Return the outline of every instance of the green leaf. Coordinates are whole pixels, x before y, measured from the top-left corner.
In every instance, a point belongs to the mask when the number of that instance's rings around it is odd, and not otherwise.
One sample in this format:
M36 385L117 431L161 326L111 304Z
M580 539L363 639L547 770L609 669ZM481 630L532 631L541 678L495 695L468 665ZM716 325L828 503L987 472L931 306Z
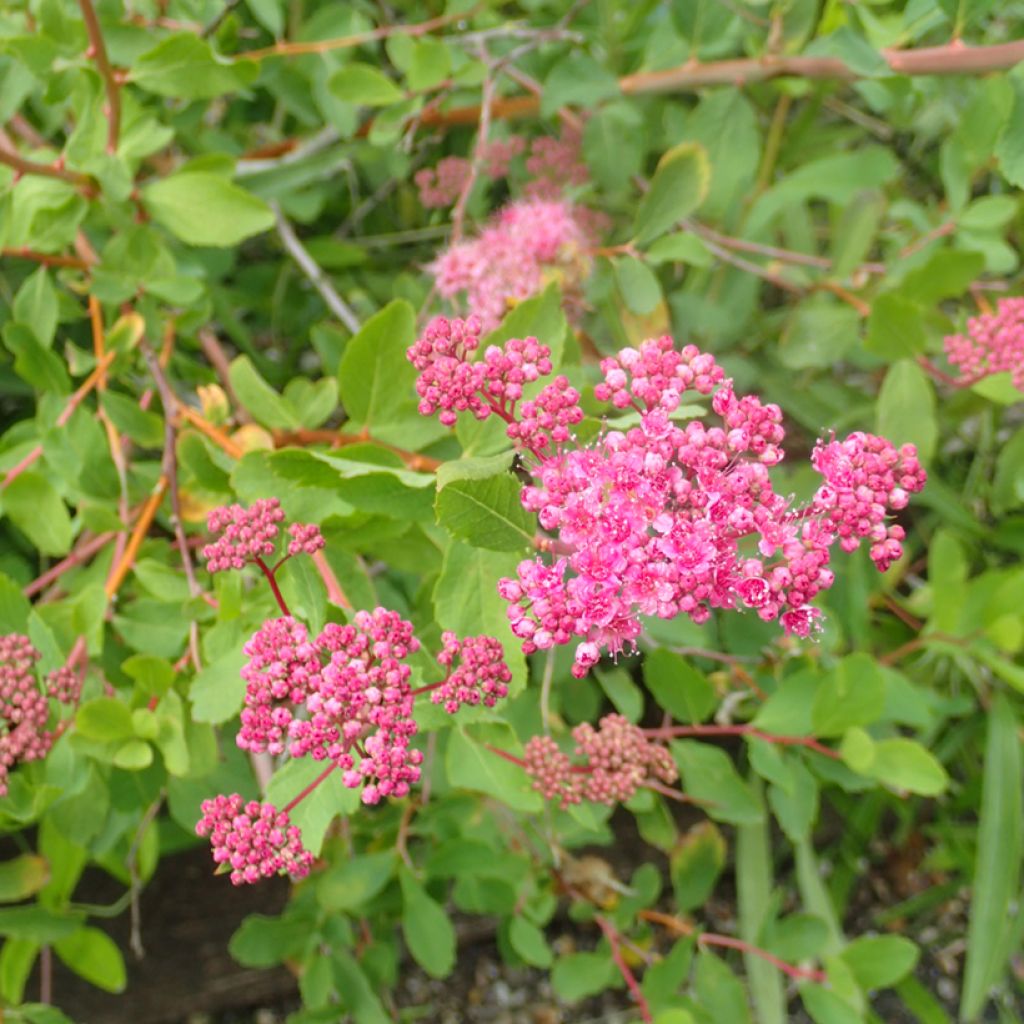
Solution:
M264 968L280 963L290 957L299 957L313 936L312 923L309 919L295 915L273 917L257 914L249 914L232 936L228 948L232 957L245 967Z
M645 147L643 119L633 105L627 102L621 101L606 104L592 114L585 123L583 138L583 152L589 169L595 180L604 188L613 190L628 186L632 176L641 172Z
M301 418L295 409L266 382L246 355L240 355L231 362L229 369L229 380L239 402L259 424L272 429L295 430L302 426Z
M624 302L630 311L639 315L645 315L653 311L662 299L661 287L656 274L642 261L630 255L614 260L614 267L619 290Z
M921 369L913 361L901 360L891 366L884 381L878 398L876 414L877 432L897 445L909 442L915 444L922 460L928 462L935 449L938 433L935 411L935 399L934 390Z
M14 371L36 391L66 394L70 389L70 381L63 361L52 351L45 348L29 325L12 321L4 325L2 333L5 347L15 356Z
M4 909L0 909L0 935L12 938L30 940L40 944L51 944L74 933L83 920L83 914L67 911L57 913L38 905L30 905Z
M813 298L798 305L787 320L782 333L778 350L780 361L787 367L793 369L832 366L857 344L859 333L859 317L854 309L828 298Z
M689 796L705 803L708 815L717 820L739 825L757 823L763 819L764 811L745 782L738 774L729 756L722 749L697 741L672 741L671 749L684 781L684 792Z
M52 345L58 320L58 310L57 295L50 278L49 271L41 265L19 288L13 303L13 319L29 326L39 344L48 349Z
M510 470L511 455L499 455L490 458L466 459L445 463L437 473L437 495L435 506L437 521L454 536L477 547L493 550L523 550L532 547L534 531L533 517L523 508L520 498L522 484Z
M795 913L776 921L772 921L764 930L760 938L763 945L776 956L786 961L795 962L817 958L825 944L828 936L827 924L818 917L809 914Z
M0 572L0 633L10 633L15 632L26 633L28 629L29 617L32 610L30 602L23 595L20 587L4 573Z
M134 739L134 732L131 711L126 703L111 697L99 697L84 703L79 709L75 718L76 731L86 738L107 742Z
M858 985L863 989L868 990L890 987L910 973L919 960L919 950L915 943L901 936L889 935L873 937L863 937L853 940L839 955L853 973Z
M967 937L967 951L960 1011L961 1021L973 1020L981 1014L991 987L1004 967L1003 938L1007 925L1007 909L1017 897L1022 853L1022 760L1018 720L1010 703L1003 694L996 694L989 715L982 785L980 817L974 870L973 893Z
M683 912L691 910L707 902L725 865L727 850L725 840L718 828L710 821L703 821L692 827L671 852L669 857L670 875L678 909Z
M927 338L924 328L922 308L894 291L877 296L873 301L865 343L866 349L890 361L914 356L924 351L927 345Z
M20 474L0 492L0 508L29 539L41 553L60 556L66 554L70 548L72 539L71 519L67 509L56 490L45 477L37 473L29 471Z
M134 60L130 74L132 82L141 88L159 95L189 99L206 99L242 89L255 80L259 73L259 66L256 62L242 59L233 61L225 60L214 53L209 44L194 32L183 32L169 36Z
M576 51L556 62L545 79L541 102L541 117L549 117L557 112L562 106L578 106L587 108L596 106L603 100L617 96L620 90L617 78L604 66L587 54Z
M808 983L801 987L800 994L805 1008L815 1024L864 1024L863 1017L849 1004L832 991L814 983Z
M33 854L23 854L0 863L0 902L5 903L18 902L32 896L48 882L50 875L49 866L43 857Z
M843 658L825 677L819 687L813 704L812 717L814 732L823 737L843 735L850 727L871 724L881 716L885 701L885 679L876 661L867 654L857 653Z
M54 945L54 950L67 967L92 984L106 991L114 993L122 992L126 985L126 970L122 954L111 938L99 929L86 926L66 937L58 940Z
M657 648L646 656L643 663L644 682L657 701L660 707L682 723L700 723L710 715L716 703L716 694L713 686L702 673L683 657L665 648Z
M555 963L551 975L551 983L559 998L568 1003L574 1003L601 992L615 984L620 977L611 956L607 953L574 953L559 958Z
M874 757L869 769L869 774L888 786L926 796L935 796L945 791L949 782L948 774L935 756L914 740L900 737L876 741L874 748Z
M455 964L456 936L450 919L441 906L429 896L424 888L408 870L402 869L399 875L403 899L402 930L406 943L414 959L427 973L436 978L447 977Z
M539 968L549 968L553 960L553 954L544 934L543 930L521 915L517 915L509 922L509 941L513 949L526 963Z
M335 97L346 102L363 106L387 106L402 101L406 95L394 82L375 67L361 62L351 62L338 70L329 79L328 88Z
M680 262L701 268L713 266L714 258L700 237L692 233L683 231L665 235L659 238L646 250L645 257L649 263L658 264L669 262Z
M694 976L694 986L701 1005L713 1021L734 1024L751 1024L751 1018L743 986L726 963L706 950L701 950L697 955Z
M265 202L217 174L203 171L181 171L151 183L142 189L142 202L153 218L183 242L196 246L230 247L274 227L274 215Z
M385 888L395 876L398 859L394 851L388 850L354 856L336 863L320 877L317 883L317 898L322 908L332 913L355 911L366 905Z
M833 239L832 250L832 274L840 280L850 275L867 256L874 242L886 205L884 197L878 191L866 191L857 196L844 210Z
M643 246L668 230L697 209L708 191L711 175L711 170L705 149L697 143L683 142L670 149L662 156L648 190L642 198L635 221L633 234L636 244Z
M124 433L143 448L157 449L162 446L164 438L164 426L161 417L140 407L137 400L115 392L107 390L100 397L101 405L105 412L118 430Z
M410 90L419 91L433 89L439 85L449 76L451 69L451 54L448 46L439 39L432 39L428 37L414 43L409 64L405 71Z
M453 541L445 555L444 562L434 590L436 620L441 629L449 629L461 636L487 634L495 637L502 643L505 660L514 676L510 689L512 697L521 690L526 681L525 660L521 651L521 641L512 634L507 615L507 604L497 592L497 581L504 577L514 578L519 559L514 553L490 551L473 547L461 542Z
M457 727L450 731L446 756L446 771L451 785L491 795L519 812L536 813L543 808L543 800L531 787L530 779L522 769L487 748L492 747L515 756L521 755L522 748L511 727L503 723Z
M416 341L415 313L409 302L399 299L391 302L367 321L347 345L338 372L341 401L352 423L347 429L369 431L375 438L390 443L407 444L411 425L422 426L426 421L418 414L414 388L417 372L406 357L406 349Z
M1006 180L1012 185L1019 188L1024 187L1024 85L1018 80L1013 80L1014 97L1012 109L996 147L996 153L1000 171Z
M112 763L117 767L124 770L137 771L147 768L153 761L153 750L149 743L141 739L131 739L119 747L114 754Z

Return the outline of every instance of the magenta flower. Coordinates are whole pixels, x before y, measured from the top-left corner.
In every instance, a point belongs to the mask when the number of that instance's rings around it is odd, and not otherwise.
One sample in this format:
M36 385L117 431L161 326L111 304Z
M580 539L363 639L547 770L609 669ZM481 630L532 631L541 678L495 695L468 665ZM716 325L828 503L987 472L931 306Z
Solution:
M253 801L245 803L239 794L219 795L202 803L202 816L196 826L196 834L210 838L214 861L225 871L229 871L233 885L250 884L278 874L286 874L295 880L307 876L314 860L312 853L303 848L300 829L290 824L289 813L277 810L272 804Z
M464 705L494 707L498 699L507 696L511 673L504 659L503 647L499 641L489 636L467 637L460 641L454 632L446 631L442 636L444 648L437 658L438 663L449 671L445 679L431 694L431 702L443 705L449 714L454 714Z
M999 298L996 313L985 313L968 320L967 333L945 337L945 347L948 359L960 372L959 384L966 387L989 375L1009 371L1015 388L1024 391L1024 297Z

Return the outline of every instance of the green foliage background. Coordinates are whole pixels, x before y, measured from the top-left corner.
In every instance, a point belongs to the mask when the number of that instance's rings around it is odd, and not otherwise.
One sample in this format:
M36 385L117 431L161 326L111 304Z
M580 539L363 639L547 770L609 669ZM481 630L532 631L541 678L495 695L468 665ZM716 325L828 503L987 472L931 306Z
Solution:
M1021 695L1024 690L1024 402L1006 378L958 390L932 378L921 361L942 364L942 337L1019 285L1024 171L1024 75L1000 47L1024 36L1024 4L986 0L668 0L492 3L96 2L111 73L89 51L89 25L75 0L10 0L0 11L0 536L0 631L28 632L51 671L83 636L91 664L84 701L52 755L13 774L0 825L25 851L0 865L0 994L10 1020L59 1021L55 1011L24 1003L27 978L43 949L106 990L125 988L126 961L75 896L82 870L96 864L130 888L149 879L165 857L190 844L200 800L218 791L257 793L251 767L233 746L244 641L273 609L269 595L233 574L198 578L216 610L182 574L164 473L173 461L182 520L191 538L213 505L277 495L290 516L322 524L330 569L354 607L384 604L412 618L427 648L447 629L502 637L516 681L509 706L450 721L425 709L432 799L409 822L401 805L366 811L340 783L327 783L295 815L328 867L297 889L283 917L246 921L231 946L245 965L298 964L306 1021L380 1022L405 949L428 974L445 976L457 958L451 912L497 916L503 956L547 970L566 1002L623 982L597 926L591 951L555 956L544 930L565 909L550 868L564 852L616 842L603 809L546 810L515 767L486 754L484 742L516 752L547 715L560 728L615 708L634 721L664 708L682 723L710 723L718 710L771 734L819 737L842 752L840 762L760 740L673 743L687 793L710 800L707 823L682 833L666 801L650 792L627 805L641 836L668 869L639 864L606 918L654 954L641 985L659 1024L779 1023L802 1009L818 1024L893 1020L1019 1020L1020 987L1007 968L1021 948ZM567 327L555 285L510 312L501 336L537 334L577 385L596 381L595 356L665 331L714 353L743 391L755 390L787 412L790 489L809 492L805 455L823 432L865 429L917 445L931 475L909 513L906 558L880 577L863 552L839 558L821 642L792 644L752 616L651 623L644 654L572 681L567 656L522 658L492 584L521 558L534 526L509 496L508 447L500 432L460 425L455 435L418 416L406 348L435 304L425 266L449 236L448 213L421 208L412 175L447 154L471 154L478 118L450 112L480 104L486 80L496 89L493 133L557 134L561 110L584 118L583 151L592 179L574 197L610 217L609 254L595 259L582 329ZM819 963L828 978L795 986L757 956L720 956L690 936L672 944L639 912L657 906L695 921L716 886L737 896L739 937L790 962ZM848 910L863 875L878 870L880 837L895 851L924 840L920 870L935 884L872 918L876 936L850 934ZM969 888L971 900L956 1006L939 997L914 945L944 899ZM292 608L315 628L344 615L314 570L297 560L282 584ZM89 300L104 326L105 382L68 414L69 400L97 364ZM285 801L317 773L298 761L274 776L267 798ZM168 408L151 370L160 355L177 404L202 411L213 432ZM505 189L480 183L468 199L470 225L506 201ZM120 580L127 538L155 493L156 517ZM895 74L886 52L941 47L930 64ZM991 48L969 75L950 73L961 52L952 40ZM44 587L32 583L57 562L110 534ZM511 123L502 102L538 90L527 118ZM569 913L588 922L598 910L578 899ZM356 921L370 921L373 943L358 942Z

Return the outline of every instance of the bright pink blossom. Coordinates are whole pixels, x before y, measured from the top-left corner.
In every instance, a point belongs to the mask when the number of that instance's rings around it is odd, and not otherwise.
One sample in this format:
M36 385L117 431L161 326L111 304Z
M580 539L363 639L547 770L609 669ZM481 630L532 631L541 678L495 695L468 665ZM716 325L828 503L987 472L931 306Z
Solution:
M846 551L869 539L873 561L883 570L900 554L903 528L888 521L924 483L925 476L912 445L897 449L884 439L860 432L841 442L820 443L812 461L826 481L811 504L798 509L775 491L768 471L782 460L782 410L753 396L738 396L713 357L689 345L678 351L667 336L603 360L595 397L640 417L637 426L605 430L589 447L573 447L570 428L580 417L577 394L557 379L532 402L521 401L523 380L505 373L506 355L489 349L485 360L459 368L459 353L449 353L443 382L434 372L429 407L498 415L508 423L508 435L534 459L526 461L534 481L521 490L522 503L552 536L542 547L552 554L520 562L516 578L499 581L499 593L509 604L510 624L527 653L577 641L573 674L584 677L604 649L614 654L635 647L643 616L670 618L682 613L703 624L715 609L753 608L763 620L779 620L785 632L806 638L817 627L820 614L810 603L834 582L829 550L837 539ZM679 425L673 418L687 392L708 396L720 426L694 419ZM435 364L420 350L421 381L430 377ZM445 381L461 382L456 401L445 388ZM544 365L535 361L533 368L543 377Z
M278 874L286 874L295 880L307 876L314 860L311 852L303 848L300 830L290 823L288 812L278 810L271 804L254 801L244 802L240 794L219 795L202 803L202 816L196 826L196 834L210 838L214 862L230 873L233 885L251 884Z
M0 797L7 795L9 771L18 764L43 759L51 748L56 735L47 726L50 708L47 697L40 687L35 672L35 665L41 656L27 636L19 634L0 635Z
M996 313L985 313L970 319L967 325L967 333L945 337L945 347L948 359L960 372L960 383L965 386L991 374L1010 372L1014 387L1024 392L1024 297L999 298Z
M548 273L558 271L567 290L584 277L589 264L588 252L594 240L578 215L580 210L569 201L533 199L515 202L502 209L484 228L477 238L457 243L442 253L431 265L439 295L450 300L465 293L468 306L480 319L484 330L489 331L498 325L510 306L540 291Z

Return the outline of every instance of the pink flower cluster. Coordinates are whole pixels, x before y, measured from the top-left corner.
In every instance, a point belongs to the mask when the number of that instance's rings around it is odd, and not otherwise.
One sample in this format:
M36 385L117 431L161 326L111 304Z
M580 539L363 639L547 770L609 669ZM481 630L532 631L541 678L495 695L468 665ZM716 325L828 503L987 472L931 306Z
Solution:
M452 631L442 633L444 647L437 657L438 663L449 671L447 676L431 694L432 703L443 704L448 714L454 714L464 705L493 707L499 699L507 696L511 673L504 659L504 652L500 641L488 636L468 637L460 641Z
M0 635L0 797L7 795L9 772L18 764L42 759L50 750L59 732L59 728L49 729L50 707L48 696L54 696L59 702L69 704L77 701L80 688L80 677L77 671L67 666L49 675L46 692L40 687L34 668L41 656L28 637L20 634Z
M279 874L286 874L297 880L308 875L313 862L313 855L302 846L300 829L290 824L288 812L278 810L271 804L254 801L244 802L240 794L219 795L202 803L202 816L196 826L196 833L211 840L214 861L230 874L233 885L251 883Z
M531 198L553 199L559 197L567 186L581 186L589 180L589 172L582 158L582 134L575 126L563 125L559 137L541 136L531 140L525 166L531 178L524 187L524 194ZM416 173L414 180L419 190L422 206L429 208L443 208L455 204L470 177L471 161L465 157L448 156L441 159L434 168L424 168ZM503 139L492 139L486 143L481 154L481 172L495 182L508 176L512 161L527 150L527 140L522 136L513 134Z
M322 671L313 678L305 702L307 717L294 720L290 727L291 753L294 757L310 755L316 760L331 759L343 772L343 783L350 788L362 787L362 802L373 805L385 797L407 795L411 784L419 779L422 753L409 745L417 727L412 715L413 697L409 682L411 668L404 661L420 647L411 624L394 612L379 607L372 612L358 611L351 625L328 624L315 643L329 659ZM360 754L358 765L351 751Z
M565 200L536 198L514 202L498 212L476 238L454 244L430 265L438 292L444 298L452 300L464 292L468 306L480 318L484 330L491 330L498 325L510 306L540 291L549 275L558 274L567 293L571 293L585 277L590 267L589 251L594 242L591 226L581 215L581 208Z
M610 805L627 800L642 786L652 783L672 784L679 776L672 757L665 747L648 739L642 730L617 713L602 717L596 730L588 723L582 723L573 730L576 757L582 762L575 764L550 736L535 736L528 741L524 750L524 768L533 780L533 788L549 800L558 800L562 808L585 800Z
M582 419L578 393L562 375L543 388L536 398L519 403L526 386L553 372L549 349L534 338L510 339L502 346L489 346L481 361L470 360L478 346L482 326L479 317L473 316L466 320L435 317L415 344L408 349L407 356L420 373L415 386L420 397L419 410L424 416L439 412L440 422L453 427L460 412L468 411L480 421L494 414L508 423L508 436L537 455L570 439L572 427Z
M883 570L901 554L902 528L887 522L926 481L912 445L896 448L884 439L863 433L817 446L812 462L826 480L810 505L799 509L774 491L768 469L783 459L781 410L752 396L737 397L714 358L690 345L677 352L670 337L650 340L601 363L604 381L595 387L595 397L639 415L638 426L604 432L589 448L568 445L570 425L578 421L578 397L564 385L556 415L561 430L537 437L531 425L537 418L507 385L502 359L467 362L473 346L446 348L436 341L466 331L465 324L433 322L409 355L420 370L421 412L468 410L477 415L499 414L509 425L508 436L537 459L530 466L535 481L522 489L522 502L554 536L546 547L555 555L521 562L515 579L501 579L497 589L508 603L511 626L527 653L578 640L573 673L581 677L598 661L602 648L615 654L636 644L643 616L670 618L682 613L702 624L714 609L754 608L763 620L779 619L787 633L808 637L821 613L809 603L835 580L829 566L830 548L837 538L848 552L868 538L875 563ZM722 425L708 426L696 419L679 426L672 418L687 390L707 397ZM531 365L544 375L539 359Z
M967 333L945 337L945 347L948 359L960 372L960 385L967 386L986 376L1009 371L1015 388L1024 391L1024 296L999 299L996 313L986 313L970 319L967 326Z
M350 625L327 624L319 635L311 639L304 625L287 616L266 621L243 649L249 660L241 671L247 685L237 743L244 750L332 761L342 772L345 786L362 789L362 802L373 805L385 797L404 797L420 774L421 753L409 746L416 731L408 658L420 648L411 625L392 610L357 611ZM511 676L499 640L485 636L460 639L447 632L438 662L447 670L445 679L424 689L434 691L452 714L463 704L491 706L507 693Z
M277 498L259 499L247 508L237 504L217 508L210 512L207 523L209 532L220 535L204 547L202 553L210 573L242 568L249 563L259 563L273 556L276 550L280 524L286 517ZM293 523L287 530L292 539L288 542L286 558L302 553L312 554L324 547L324 540L317 525Z

